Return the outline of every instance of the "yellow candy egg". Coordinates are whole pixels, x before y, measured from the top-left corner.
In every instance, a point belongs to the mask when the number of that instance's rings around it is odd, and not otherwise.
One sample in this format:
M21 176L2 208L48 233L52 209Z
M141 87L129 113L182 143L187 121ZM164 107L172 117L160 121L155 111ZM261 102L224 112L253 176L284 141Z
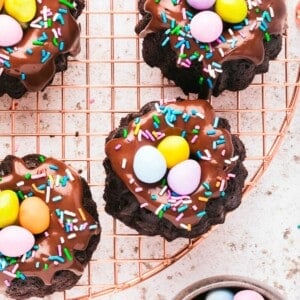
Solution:
M216 0L215 6L215 10L218 15L226 22L233 23L238 23L244 20L247 15L248 10L246 1L244 0Z
M23 23L30 22L35 16L37 8L36 4L36 0L4 0L4 6L7 13L8 14L19 22Z
M43 232L49 227L50 221L50 213L49 209L47 205L43 200L38 197L29 197L24 200L23 201L20 206L19 217L19 221L20 225L28 230L34 234L38 234Z
M0 9L1 11L4 3L4 0L0 0Z
M164 157L167 163L167 167L170 168L183 161L188 159L190 154L189 144L188 143L183 137L179 136L169 136L165 138L159 143L159 144L157 148L161 153Z
M19 209L19 202L17 194L14 191L10 190L4 190L0 192L0 228L3 228L7 226L11 225L15 223L18 217Z

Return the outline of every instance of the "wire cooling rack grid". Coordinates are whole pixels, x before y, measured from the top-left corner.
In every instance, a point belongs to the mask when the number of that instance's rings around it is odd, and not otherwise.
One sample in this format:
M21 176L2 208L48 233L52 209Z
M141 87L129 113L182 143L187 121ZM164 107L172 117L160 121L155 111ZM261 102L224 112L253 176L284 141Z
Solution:
M97 204L103 230L101 242L79 283L72 290L50 296L49 299L70 299L75 298L86 299L122 290L156 274L179 259L202 241L198 239L191 241L180 239L169 243L158 237L143 237L105 214L102 198L105 174L102 166L105 138L110 131L118 126L120 118L129 112L136 111L147 102L164 98L187 97L171 83L163 79L158 70L149 68L141 59L141 42L135 34L133 30L139 16L137 12L136 1L110 0L105 1L89 0L86 5L86 9L80 18L82 29L81 45L82 50L79 56L70 61L68 70L64 73L56 76L54 82L44 92L28 95L21 100L14 100L4 96L0 103L0 130L1 140L0 149L1 157L10 154L21 156L31 153L40 153L61 159L70 164L80 172L88 181ZM270 63L270 70L267 74L256 76L255 81L246 90L237 93L225 92L218 98L212 98L211 102L218 114L230 120L232 132L238 134L246 145L247 155L246 165L249 171L249 175L245 193L251 189L270 163L287 129L292 116L296 102L296 89L299 89L299 55L291 37L296 37L296 28L292 25L287 29L282 52L276 61ZM289 2L289 15L292 16L294 2ZM190 94L191 99L197 97ZM287 18L292 22L294 18Z

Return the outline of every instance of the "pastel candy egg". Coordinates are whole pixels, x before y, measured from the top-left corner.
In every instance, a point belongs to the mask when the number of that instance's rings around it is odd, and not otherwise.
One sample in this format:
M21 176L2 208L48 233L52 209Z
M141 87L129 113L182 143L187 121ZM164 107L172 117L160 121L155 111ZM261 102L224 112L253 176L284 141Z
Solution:
M0 192L0 228L2 228L6 226L11 225L15 223L18 217L19 209L19 201L17 195L14 191L10 190L4 190Z
M214 41L221 35L223 28L223 23L219 15L214 12L210 11L202 11L197 14L193 17L191 21L190 26L191 35L197 40L204 43L209 43Z
M16 225L12 225L6 227L0 231L0 251L3 255L11 257L16 257L21 256L32 248L35 242L35 238L34 238L33 234L26 229Z
M187 3L192 7L198 10L202 10L210 8L213 6L216 0L187 0Z
M244 20L247 15L248 10L246 1L244 0L216 0L215 9L216 13L226 22L233 23L238 23Z
M166 172L167 168L166 160L163 156L155 147L148 145L140 147L134 156L133 163L133 169L136 176L139 180L145 183L154 183L162 179Z
M16 20L11 17L7 15L0 15L0 29L1 27L0 34L0 46L5 47L7 47L12 46L16 44L22 39L23 35L23 31L21 26ZM5 30L2 29L5 28Z
M29 197L22 201L20 206L19 217L19 221L20 225L28 230L34 234L38 234L43 232L49 227L50 221L50 213L49 209L47 205L43 200L38 197Z
M241 291L240 291L234 296L233 300L264 300L264 297L260 294L257 292L253 290L243 290Z
M161 141L157 147L157 148L161 153L164 157L167 163L167 167L170 168L174 166L180 162L185 160L189 158L190 151L188 142L182 137L180 136L168 136Z
M232 291L225 289L223 289L219 288L221 289L216 289L209 292L207 294L205 298L205 300L233 300L234 295Z
M189 159L182 162L176 165L172 168L169 171L167 178L168 185L172 191L180 195L188 195L192 193L196 190L199 185L201 176L201 169L199 164L194 160Z
M8 14L19 22L24 23L31 21L34 17L36 13L37 8L36 4L36 0L5 0L4 5L5 9Z

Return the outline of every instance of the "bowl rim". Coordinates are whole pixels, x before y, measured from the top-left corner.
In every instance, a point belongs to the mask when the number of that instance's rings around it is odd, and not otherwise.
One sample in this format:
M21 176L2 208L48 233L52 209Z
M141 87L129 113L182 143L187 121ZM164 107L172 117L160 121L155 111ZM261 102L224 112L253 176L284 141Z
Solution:
M285 300L286 298L273 288L262 282L248 277L231 275L220 275L207 278L197 281L185 288L177 295L172 300L191 300L195 297L201 294L209 291L213 289L222 288L233 288L250 289L256 291L266 298L266 300Z

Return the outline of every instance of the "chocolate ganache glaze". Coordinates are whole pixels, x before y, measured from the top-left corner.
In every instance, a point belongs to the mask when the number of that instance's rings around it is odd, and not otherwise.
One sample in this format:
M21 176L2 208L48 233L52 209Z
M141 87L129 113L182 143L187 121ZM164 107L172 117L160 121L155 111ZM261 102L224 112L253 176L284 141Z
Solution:
M239 156L235 156L230 132L218 126L219 117L215 117L213 109L207 101L189 100L175 102L165 104L156 103L156 109L130 122L128 126L124 131L124 137L114 138L107 142L105 150L113 170L136 198L142 207L172 222L176 227L190 230L192 226L198 223L201 217L205 215L206 203L214 198L223 197L226 192L227 181L236 175L230 173L233 169ZM201 171L201 178L195 191L188 195L176 195L168 185L167 178L169 169L159 182L148 184L139 180L133 167L134 158L137 151L147 144L155 147L168 136L181 136L187 141L190 149L189 158L194 160L199 164Z
M6 74L20 79L27 90L32 92L42 90L51 82L56 71L55 62L56 57L61 54L69 54L73 56L77 55L80 50L80 28L75 19L69 10L76 8L75 2L52 0L50 1L37 1L37 11L34 20L30 23L28 29L24 30L24 35L21 41L12 48L0 48L0 73L5 72ZM62 3L69 3L68 6Z
M258 66L263 62L265 53L263 41L268 41L272 35L281 34L283 30L286 14L286 8L283 0L247 1L248 9L247 17L242 22L235 24L224 23L223 32L221 36L214 42L208 44L197 41L191 36L189 29L189 25L192 18L198 11L188 5L187 1L183 0L175 2L170 0L146 0L144 6L144 11L150 15L148 23L140 34L143 37L152 32L157 32L161 31L165 32L165 39L162 43L162 48L169 43L172 50L176 52L178 58L176 66L188 68L194 60L202 61L202 68L201 72L200 83L206 78L209 87L213 88L213 80L218 77L222 70L221 64L227 61L241 59L246 59L251 61ZM214 24L206 24L210 27Z
M45 232L35 236L35 245L32 250L26 253L26 257L18 257L13 260L0 254L1 263L0 278L1 285L5 282L9 282L15 278L20 278L24 280L28 277L39 277L46 285L50 285L55 273L64 270L69 270L78 276L82 275L84 266L80 261L76 259L76 251L85 250L92 236L96 235L100 235L101 230L100 225L85 209L82 205L83 197L81 177L76 172L63 163L53 158L46 158L40 155L41 164L37 167L26 166L23 160L16 157L12 157L12 172L1 177L0 190L12 190L16 192L20 201L29 195L33 195L41 198L48 205L50 212L50 224L48 228ZM57 257L61 259L50 259Z

